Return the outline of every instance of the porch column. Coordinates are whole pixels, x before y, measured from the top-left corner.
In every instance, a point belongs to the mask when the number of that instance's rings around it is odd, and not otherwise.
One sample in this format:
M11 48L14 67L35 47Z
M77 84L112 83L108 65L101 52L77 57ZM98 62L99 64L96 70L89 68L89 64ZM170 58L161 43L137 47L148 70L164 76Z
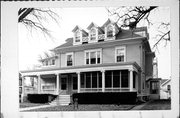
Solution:
M24 94L25 93L24 86L24 82L25 76L22 76L22 80L21 83L22 81L21 86L21 91L22 89L21 98L21 102L23 102Z
M130 74L130 91L133 91L133 70L131 69L129 70Z
M37 75L38 85L37 89L38 87L38 95L41 91L41 79L40 75Z
M56 73L56 93L59 94L59 73Z
M105 92L105 70L101 70L102 74L102 92Z
M80 72L77 72L77 77L78 83L77 86L78 84L77 90L78 88L78 93L80 93Z

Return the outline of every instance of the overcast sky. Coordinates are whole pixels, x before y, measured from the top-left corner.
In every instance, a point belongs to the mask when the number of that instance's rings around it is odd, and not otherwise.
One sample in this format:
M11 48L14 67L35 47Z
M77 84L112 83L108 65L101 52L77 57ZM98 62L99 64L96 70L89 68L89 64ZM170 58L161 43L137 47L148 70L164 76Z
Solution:
M56 13L58 13L60 17L59 20L59 25L58 25L52 20L48 22L50 23L46 26L50 29L53 37L55 37L52 39L46 38L42 35L35 32L31 33L27 30L25 26L21 24L18 24L19 40L19 70L25 70L32 67L34 65L39 63L38 60L38 56L43 54L43 52L44 52L51 49L64 43L66 39L73 36L72 29L77 25L86 30L89 24L92 22L96 23L98 26L102 26L110 16L108 16L108 13L106 9L102 7L97 8L93 7L88 7L90 8L64 8L54 9ZM158 59L158 76L161 78L165 79L170 78L170 57L171 59L170 52L170 44L168 43L165 48L165 42L162 42L159 46L159 51L160 52L156 51L156 56ZM151 13L151 15L150 19L154 22L159 22L162 20L169 21L170 19L170 13L169 8L165 7L157 10ZM150 44L151 46L155 43L153 38L155 33L157 29L156 28L151 26L152 27L148 27L148 31L150 35ZM142 22L142 23L138 25L144 26L142 25L147 25L146 23Z

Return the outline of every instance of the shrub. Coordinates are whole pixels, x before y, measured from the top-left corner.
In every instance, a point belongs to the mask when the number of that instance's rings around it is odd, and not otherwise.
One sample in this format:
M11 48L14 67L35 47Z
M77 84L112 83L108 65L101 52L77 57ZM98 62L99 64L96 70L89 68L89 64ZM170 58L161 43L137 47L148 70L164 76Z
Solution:
M119 93L115 92L106 92L102 93L74 93L73 95L73 99L74 101L76 97L78 100L78 104L135 104L136 102L137 96L137 92L123 92Z
M28 94L27 97L28 100L33 103L47 103L53 100L57 97L57 95L49 94Z

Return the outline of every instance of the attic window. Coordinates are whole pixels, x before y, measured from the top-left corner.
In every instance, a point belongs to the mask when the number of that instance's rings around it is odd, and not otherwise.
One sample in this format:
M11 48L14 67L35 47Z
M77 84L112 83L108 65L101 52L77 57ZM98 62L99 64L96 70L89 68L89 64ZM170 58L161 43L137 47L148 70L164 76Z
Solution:
M107 36L108 38L113 37L113 28L110 24L107 28Z
M92 29L90 33L90 40L95 40L96 38L96 30L94 29Z
M77 31L75 34L75 42L80 42L80 31Z

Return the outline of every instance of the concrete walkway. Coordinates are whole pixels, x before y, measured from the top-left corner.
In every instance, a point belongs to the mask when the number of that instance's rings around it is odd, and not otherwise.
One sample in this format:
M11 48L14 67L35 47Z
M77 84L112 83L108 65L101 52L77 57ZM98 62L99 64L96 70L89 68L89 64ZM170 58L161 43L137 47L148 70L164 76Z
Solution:
M28 107L24 108L20 108L19 112L20 111L23 111L35 109L43 108L55 106L57 105L42 105L40 106Z
M131 109L132 110L139 110L146 105L152 101L153 100L151 100L147 102L136 106Z

